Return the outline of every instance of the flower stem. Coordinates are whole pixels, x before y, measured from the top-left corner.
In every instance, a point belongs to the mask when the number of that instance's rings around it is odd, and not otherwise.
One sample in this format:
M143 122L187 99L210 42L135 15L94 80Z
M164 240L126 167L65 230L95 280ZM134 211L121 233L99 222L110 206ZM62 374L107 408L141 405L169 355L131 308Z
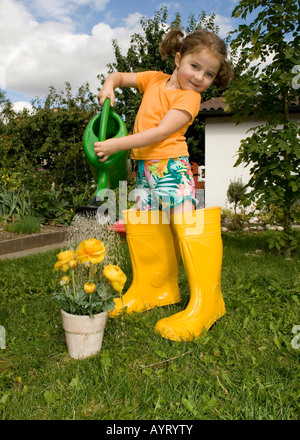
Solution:
M96 265L92 263L90 263L89 279L90 281L94 282L95 275L96 269Z
M69 296L68 287L64 285L63 287L67 298L69 299Z
M92 263L90 263L89 268L89 281L93 281L92 278Z
M71 270L72 281L73 287L73 293L75 301L77 301L76 289L75 278L74 270Z

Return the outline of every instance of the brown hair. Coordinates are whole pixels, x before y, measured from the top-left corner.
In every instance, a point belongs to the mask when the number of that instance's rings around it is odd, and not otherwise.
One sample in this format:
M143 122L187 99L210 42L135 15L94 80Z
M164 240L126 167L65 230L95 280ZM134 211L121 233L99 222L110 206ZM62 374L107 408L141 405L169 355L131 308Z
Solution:
M159 48L162 58L166 58L179 52L182 57L195 51L203 49L209 49L214 55L218 57L221 63L221 66L214 82L217 88L222 89L226 87L233 75L233 70L231 65L227 58L227 49L223 40L221 39L214 33L205 29L197 30L191 34L187 35L184 39L184 34L181 29L173 29L164 36Z

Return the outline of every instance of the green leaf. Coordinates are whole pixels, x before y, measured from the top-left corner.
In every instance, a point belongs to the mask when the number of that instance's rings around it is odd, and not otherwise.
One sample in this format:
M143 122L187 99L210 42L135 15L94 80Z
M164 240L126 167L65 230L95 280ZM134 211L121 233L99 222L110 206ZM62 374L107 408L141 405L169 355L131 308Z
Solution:
M292 189L293 192L297 192L298 190L298 186L297 182L292 181L292 182L289 183L289 185Z
M194 406L194 402L193 402L189 399L187 399L183 397L182 400L182 402L185 408L190 412L196 417L196 411Z
M59 400L59 395L55 393L51 392L53 391L46 390L43 395L45 400L48 404L52 404L58 400Z
M107 371L110 367L111 369L112 364L110 356L108 351L107 350L103 350L101 353L101 357L100 360L101 364L105 371Z
M76 377L71 380L69 384L69 388L75 389L78 390L82 388L81 383L80 385L80 380L78 375L76 375Z
M281 345L280 341L278 337L275 337L273 340L276 346L280 349L281 349Z
M241 15L243 11L242 9L238 9L236 8L233 12L232 16L234 17L232 18L237 18Z
M109 299L111 300L106 301L103 306L103 311L110 311L114 310L115 306L115 303L113 299Z
M210 409L214 409L218 404L218 402L215 396L214 396L209 399L208 400L206 403L206 404Z
M163 352L159 350L156 350L155 353L161 358L166 358L167 357L166 353Z
M0 410L2 406L2 410L3 408L6 404L11 394L8 390L7 392L4 393L0 400Z

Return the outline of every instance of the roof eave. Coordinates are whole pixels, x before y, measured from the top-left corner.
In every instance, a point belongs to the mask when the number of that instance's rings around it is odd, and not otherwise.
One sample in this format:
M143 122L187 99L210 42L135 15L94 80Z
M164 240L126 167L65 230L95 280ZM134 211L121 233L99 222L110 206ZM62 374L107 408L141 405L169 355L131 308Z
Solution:
M232 116L236 113L234 112L225 112L223 109L219 108L221 109L201 110L198 114L198 118L202 119L204 118L215 117L219 117ZM292 114L300 113L300 106L297 105L293 105L289 107L289 113ZM248 115L251 116L251 115L252 114Z

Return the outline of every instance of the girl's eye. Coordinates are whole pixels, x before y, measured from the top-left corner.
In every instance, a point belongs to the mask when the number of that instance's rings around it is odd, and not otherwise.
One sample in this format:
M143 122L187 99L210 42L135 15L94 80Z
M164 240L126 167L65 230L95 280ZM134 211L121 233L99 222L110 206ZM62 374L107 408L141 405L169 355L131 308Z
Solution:
M199 68L199 66L194 64L192 64L193 69L198 70Z

